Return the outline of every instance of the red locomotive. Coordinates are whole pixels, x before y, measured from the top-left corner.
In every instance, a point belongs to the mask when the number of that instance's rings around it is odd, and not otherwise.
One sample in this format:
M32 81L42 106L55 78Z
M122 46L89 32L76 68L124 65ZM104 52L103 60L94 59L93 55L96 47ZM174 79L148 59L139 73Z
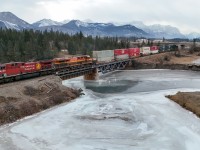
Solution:
M8 63L0 65L0 77L16 76L17 75L31 73L39 71L41 68L41 66L39 62L25 62L27 63L21 62L11 62L13 63Z
M91 64L93 63L93 59L89 56L88 55L85 55L81 56L75 56L68 58L56 58L52 60L47 60L35 62L13 62L4 64L0 64L0 78L12 77L20 75L24 75L28 73L37 73L44 72L50 70L50 71L56 68L60 68L70 66L83 64Z

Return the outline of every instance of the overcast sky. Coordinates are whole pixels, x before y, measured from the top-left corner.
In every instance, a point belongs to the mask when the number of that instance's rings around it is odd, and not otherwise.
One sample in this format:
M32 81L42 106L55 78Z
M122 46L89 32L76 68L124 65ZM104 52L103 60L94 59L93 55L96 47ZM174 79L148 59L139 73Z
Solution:
M156 24L171 25L179 28L182 33L196 32L200 32L200 0L0 0L0 11L9 11L13 13L22 19L30 23L38 21L45 18L50 19L57 21L76 19L84 20L88 19L99 22L122 22L143 21L146 25Z

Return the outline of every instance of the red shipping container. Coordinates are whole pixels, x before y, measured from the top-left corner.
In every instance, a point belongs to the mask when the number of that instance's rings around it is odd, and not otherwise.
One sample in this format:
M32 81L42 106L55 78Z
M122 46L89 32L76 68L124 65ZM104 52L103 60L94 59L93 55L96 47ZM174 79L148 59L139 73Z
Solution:
M158 50L158 46L151 46L150 49L151 51Z
M129 54L129 50L127 49L115 49L114 52L115 57L116 56L121 55Z
M139 57L140 55L140 48L131 48L127 49L129 50L129 57L131 58L135 57Z
M151 46L150 49L151 54L159 53L158 52L158 48L159 50L158 46Z

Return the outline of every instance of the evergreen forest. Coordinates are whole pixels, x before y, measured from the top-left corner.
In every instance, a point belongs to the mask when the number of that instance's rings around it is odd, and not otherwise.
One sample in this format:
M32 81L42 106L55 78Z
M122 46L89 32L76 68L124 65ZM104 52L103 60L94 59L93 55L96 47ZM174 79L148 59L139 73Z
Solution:
M0 63L5 63L15 61L13 62L26 61L30 61L45 60L55 58L60 51L64 49L64 50L68 50L69 54L76 55L78 54L83 55L87 54L91 56L93 50L102 50L120 48L129 48L130 42L126 39L120 39L117 37L100 37L84 36L82 32L80 32L74 35L70 35L65 33L60 32L56 32L50 31L51 32L44 31L40 31L28 30L18 31L9 29L5 30L6 29L0 29Z

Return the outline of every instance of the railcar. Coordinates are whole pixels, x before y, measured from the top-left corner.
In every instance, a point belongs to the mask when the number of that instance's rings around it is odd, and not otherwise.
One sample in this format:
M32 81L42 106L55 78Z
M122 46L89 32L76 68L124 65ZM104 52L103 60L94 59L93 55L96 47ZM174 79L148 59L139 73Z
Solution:
M129 50L129 58L139 57L140 55L140 48L131 48L127 49Z
M27 63L22 63L21 67L20 65L20 70L21 74L27 73L31 73L40 71L41 70L41 66L40 62L25 62Z
M151 51L150 52L150 47L141 47L140 50L140 54L141 56L150 55Z
M81 55L83 56L79 56L71 57L68 63L69 64L79 64L92 63L93 61L93 59L88 55Z
M150 54L155 54L159 52L159 50L158 46L151 46L150 49Z
M114 53L115 60L122 60L129 59L129 50L127 49L116 49L115 48Z
M99 51L93 51L93 58L99 63L111 62L115 60L114 54L114 50L103 50Z
M5 64L0 64L0 79L2 76L3 78L6 72L5 68Z
M40 61L41 69L42 70L47 70L52 69L53 64L53 60L43 60L45 61Z

